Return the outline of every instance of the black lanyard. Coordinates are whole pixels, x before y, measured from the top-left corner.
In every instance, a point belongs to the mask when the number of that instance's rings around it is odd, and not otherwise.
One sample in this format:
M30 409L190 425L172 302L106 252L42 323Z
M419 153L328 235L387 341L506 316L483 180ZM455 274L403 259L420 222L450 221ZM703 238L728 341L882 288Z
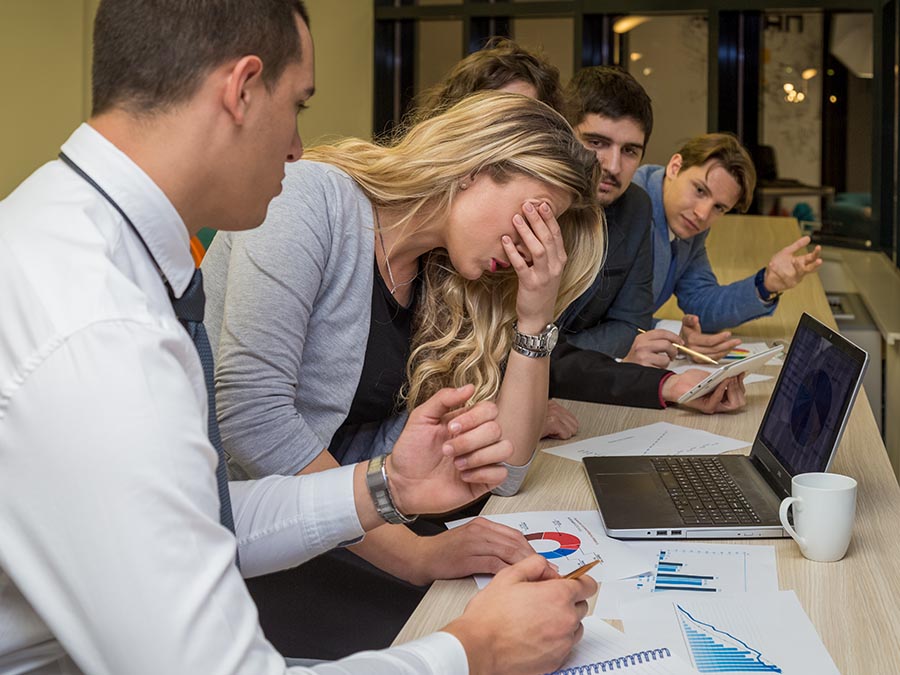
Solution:
M129 217L113 198L88 174L70 158L63 152L61 151L57 157L68 166L78 175L96 190L122 217L136 235L146 251L166 288L168 294L171 300L175 300L174 292L171 286L152 252L140 232Z

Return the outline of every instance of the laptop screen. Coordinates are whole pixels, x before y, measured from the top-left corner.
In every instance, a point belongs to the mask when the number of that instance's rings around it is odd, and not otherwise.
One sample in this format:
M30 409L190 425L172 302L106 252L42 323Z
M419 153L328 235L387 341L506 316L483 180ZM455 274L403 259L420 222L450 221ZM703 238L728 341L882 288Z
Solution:
M844 424L845 414L854 396L865 362L865 353L826 327L804 315L792 340L779 382L760 431L760 438L768 449L791 475L826 470L833 449Z

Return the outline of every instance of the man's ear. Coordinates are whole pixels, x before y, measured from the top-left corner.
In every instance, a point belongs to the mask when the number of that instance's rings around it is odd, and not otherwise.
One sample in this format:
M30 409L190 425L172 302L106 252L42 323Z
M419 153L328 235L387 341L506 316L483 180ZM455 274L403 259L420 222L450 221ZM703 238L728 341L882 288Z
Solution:
M228 74L221 104L239 126L245 122L248 107L262 89L263 84L261 78L263 66L262 60L258 56L248 55L235 62Z
M682 168L683 160L682 156L677 153L672 156L667 165L666 170L666 176L670 179L675 179Z

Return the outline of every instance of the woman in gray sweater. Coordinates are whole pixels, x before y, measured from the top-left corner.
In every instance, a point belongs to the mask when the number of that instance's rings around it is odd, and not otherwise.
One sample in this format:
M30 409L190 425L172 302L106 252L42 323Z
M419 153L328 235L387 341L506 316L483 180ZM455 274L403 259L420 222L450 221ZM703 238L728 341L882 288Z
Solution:
M475 383L474 401L489 399L497 402L501 427L515 448L504 492L513 493L521 484L544 425L554 319L593 281L603 255L603 221L596 199L596 159L579 142L565 120L546 105L519 95L490 92L472 96L442 114L413 127L400 141L387 147L353 139L308 151L306 160L287 166L282 195L272 202L265 224L253 232L217 236L203 264L208 292L207 326L217 352L216 386L220 428L233 473L252 476L318 470L389 450L392 434L399 431L403 414L441 387ZM414 583L495 570L531 552L518 532L480 520L434 537L417 537L403 527L383 526L354 549L374 564Z

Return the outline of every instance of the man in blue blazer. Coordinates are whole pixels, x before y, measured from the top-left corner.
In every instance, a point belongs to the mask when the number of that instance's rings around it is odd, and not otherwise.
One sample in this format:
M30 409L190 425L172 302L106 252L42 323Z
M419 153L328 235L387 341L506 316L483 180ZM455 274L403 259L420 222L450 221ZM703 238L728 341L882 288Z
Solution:
M733 135L717 133L699 136L691 140L663 166L645 165L637 170L633 181L646 190L652 202L653 292L653 311L658 310L674 293L685 316L681 333L689 346L718 360L739 343L725 329L774 312L781 294L797 285L803 277L821 266L818 245L812 252L794 255L810 243L809 237L803 237L773 255L768 264L753 275L728 285L720 285L711 267L706 250L706 239L710 228L718 217L734 209L744 213L750 205L757 177L750 156ZM721 333L703 334L700 328Z

